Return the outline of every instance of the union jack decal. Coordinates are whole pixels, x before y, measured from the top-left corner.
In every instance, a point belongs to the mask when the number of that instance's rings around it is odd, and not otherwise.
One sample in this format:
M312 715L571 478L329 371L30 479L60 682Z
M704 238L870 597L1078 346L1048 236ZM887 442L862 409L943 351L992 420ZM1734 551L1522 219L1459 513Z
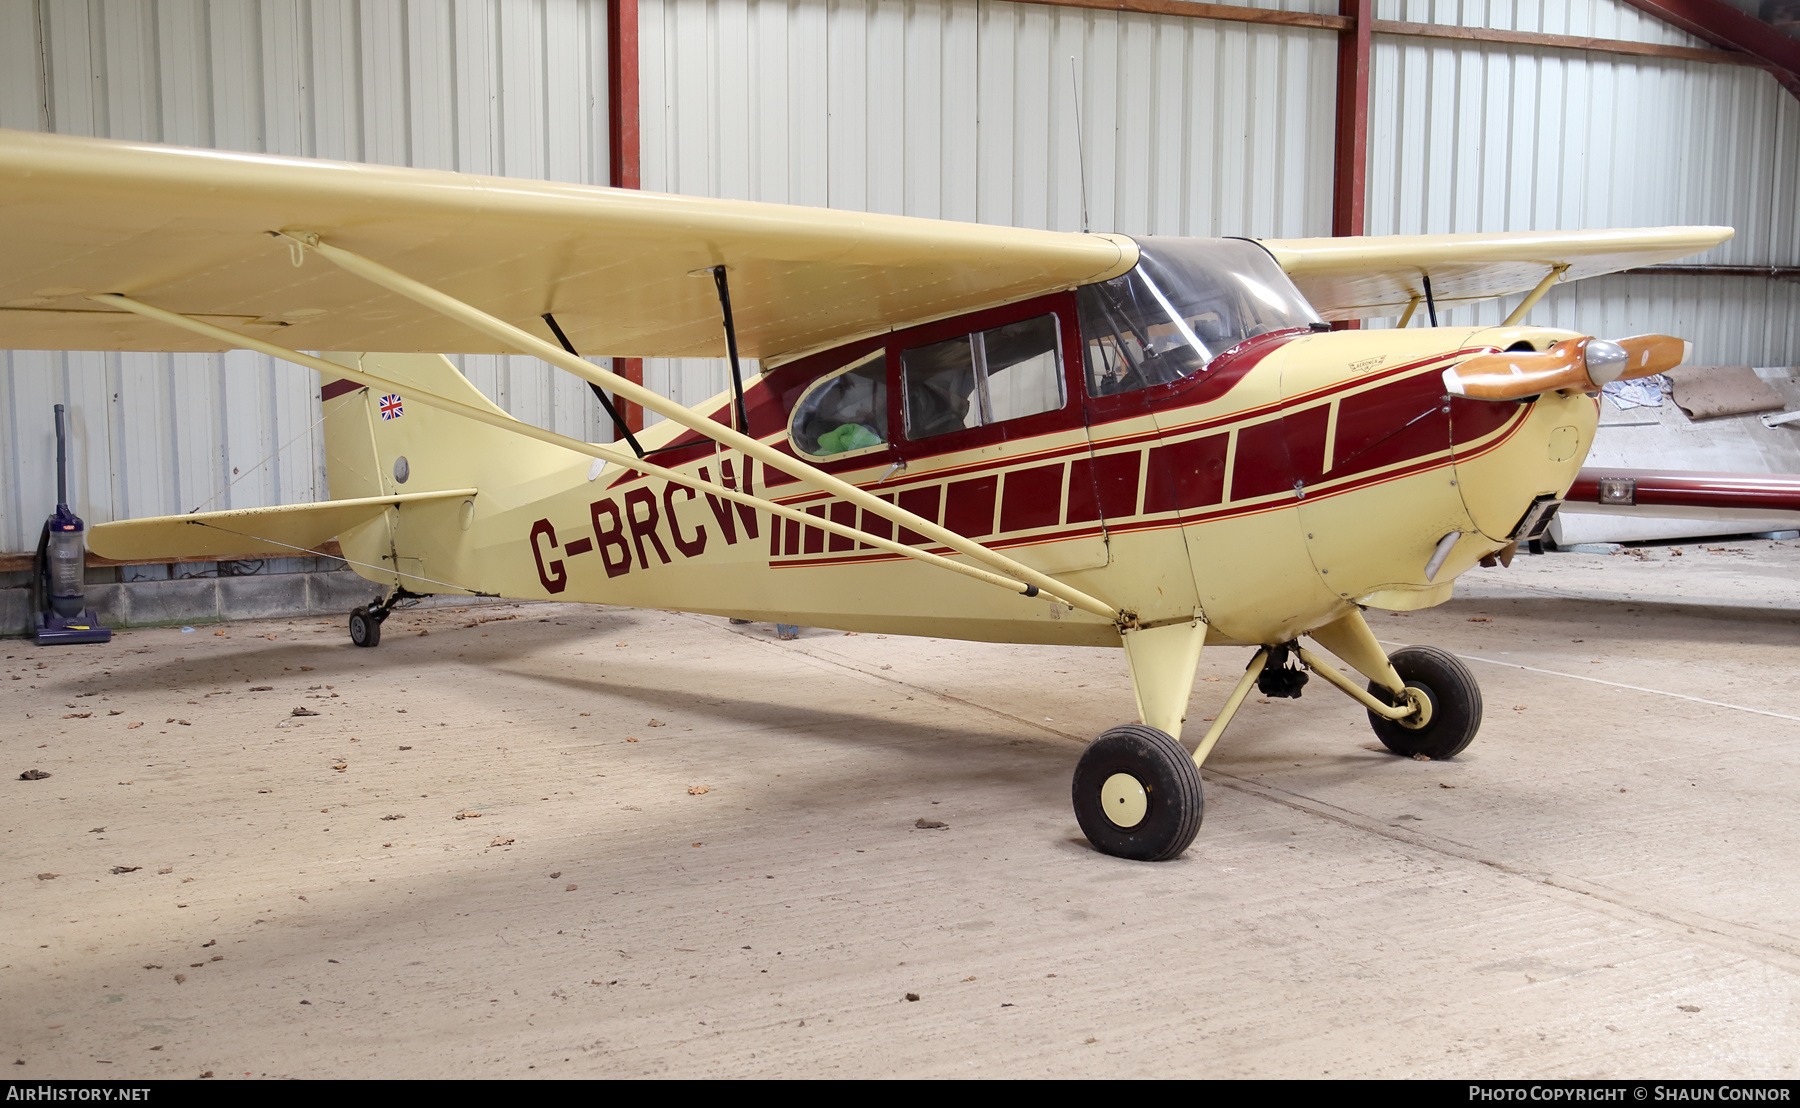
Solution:
M399 417L404 413L401 398L396 394L389 394L382 397L379 403L380 416L385 420L391 420Z

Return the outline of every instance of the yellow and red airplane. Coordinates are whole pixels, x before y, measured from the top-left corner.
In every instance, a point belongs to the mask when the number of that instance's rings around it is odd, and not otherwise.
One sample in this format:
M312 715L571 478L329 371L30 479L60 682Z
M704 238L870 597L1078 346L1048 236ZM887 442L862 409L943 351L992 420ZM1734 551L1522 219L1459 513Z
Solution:
M1075 814L1098 850L1138 860L1176 857L1195 837L1204 811L1199 768L1250 690L1295 696L1309 669L1362 705L1381 741L1396 753L1448 759L1466 747L1482 720L1478 686L1452 654L1426 646L1385 653L1363 619L1363 608L1418 609L1448 600L1455 576L1538 535L1575 477L1594 435L1601 385L1672 368L1685 344L1662 335L1608 341L1521 323L1555 282L1681 257L1728 239L1728 227L1259 241L1065 233L0 131L0 348L263 352L321 373L330 502L104 523L92 531L94 550L115 559L310 551L335 535L350 566L389 594L350 615L352 641L372 647L393 604L422 593L461 593L661 608L844 629L996 641L1123 646L1140 715L1090 744L1073 775ZM514 420L466 381L442 353L530 353L666 420L624 442L588 444ZM691 410L582 359L575 350L618 357L730 357L735 387ZM1200 652L1208 642L1257 648L1212 728L1190 748L1180 739ZM1406 327L1415 314L1521 291L1529 294L1500 327ZM1398 315L1401 329L1332 331L1327 320ZM739 380L739 355L760 359L759 375ZM1303 637L1363 677L1346 677Z

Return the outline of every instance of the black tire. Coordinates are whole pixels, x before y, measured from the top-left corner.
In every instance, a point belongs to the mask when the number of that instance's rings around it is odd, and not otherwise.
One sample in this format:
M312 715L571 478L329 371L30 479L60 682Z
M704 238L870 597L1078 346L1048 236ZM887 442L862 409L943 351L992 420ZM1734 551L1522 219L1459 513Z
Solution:
M1415 646L1396 651L1389 659L1407 686L1421 691L1431 703L1431 717L1424 726L1413 728L1370 712L1369 718L1375 734L1390 751L1408 757L1422 755L1432 760L1448 760L1465 750L1480 729L1483 707L1480 690L1472 673L1456 656L1436 647ZM1385 703L1395 703L1396 698L1386 689L1371 682L1368 692Z
M349 628L351 640L357 647L374 647L379 644L381 636L381 620L367 607L359 607L352 610L349 617Z
M1190 754L1173 738L1158 729L1139 723L1111 728L1087 747L1079 761L1073 777L1072 798L1077 819L1090 844L1103 853L1132 860L1161 861L1177 857L1190 845L1200 829L1204 807L1201 778ZM1108 781L1118 774L1127 774L1142 787L1144 810L1140 820L1124 828L1107 812L1102 793Z

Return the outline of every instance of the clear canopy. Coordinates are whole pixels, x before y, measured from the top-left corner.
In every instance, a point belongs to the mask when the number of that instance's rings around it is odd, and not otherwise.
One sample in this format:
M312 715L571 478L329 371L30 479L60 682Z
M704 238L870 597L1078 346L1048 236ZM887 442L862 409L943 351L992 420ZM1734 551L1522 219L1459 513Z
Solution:
M1109 281L1080 288L1077 292L1089 394L1098 397L1176 381L1202 369L1220 353L1245 340L1272 331L1305 327L1321 319L1266 250L1248 240L1157 237L1139 237L1140 261L1131 271Z

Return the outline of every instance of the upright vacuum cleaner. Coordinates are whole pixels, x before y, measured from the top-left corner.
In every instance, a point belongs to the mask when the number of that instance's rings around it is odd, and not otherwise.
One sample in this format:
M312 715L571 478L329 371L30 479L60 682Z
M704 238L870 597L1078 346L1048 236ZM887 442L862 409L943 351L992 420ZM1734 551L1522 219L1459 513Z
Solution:
M39 581L46 607L34 613L35 639L38 646L110 642L111 630L99 625L96 611L84 608L85 525L68 506L66 485L65 408L59 403L54 408L56 429L58 498L55 511L46 522L38 547Z

